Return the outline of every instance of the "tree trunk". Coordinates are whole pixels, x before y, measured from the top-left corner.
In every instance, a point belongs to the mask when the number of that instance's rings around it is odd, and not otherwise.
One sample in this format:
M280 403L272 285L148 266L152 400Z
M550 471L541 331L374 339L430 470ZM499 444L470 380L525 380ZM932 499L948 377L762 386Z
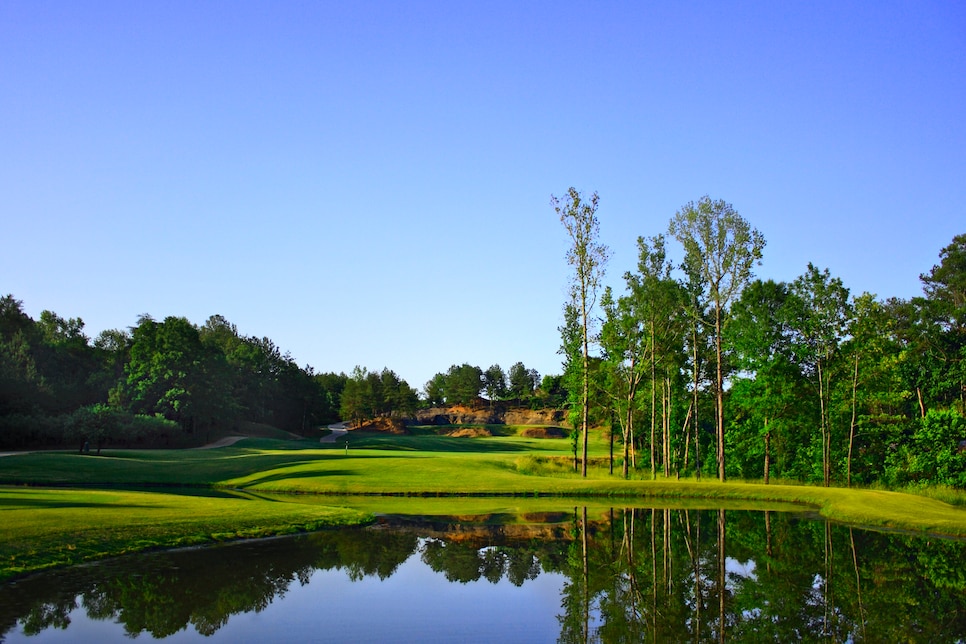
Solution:
M651 353L650 357L651 385L651 413L650 436L650 463L652 475L652 480L656 478L655 445L656 413L656 380L655 357L655 342L654 323L652 319L651 324Z
M828 439L828 428L826 420L826 406L825 401L826 391L822 366L822 362L820 359L817 364L819 385L820 411L820 423L822 444L823 474L823 483L825 487L830 487L829 448L830 442Z
M852 388L852 409L850 425L848 453L847 460L847 487L851 487L851 478L852 460L855 430L856 426L857 404L857 390L859 357L856 353L854 361L854 370Z
M700 461L699 438L698 396L699 376L698 355L697 338L697 322L692 328L693 366L693 430L695 450L695 462L696 478L700 481Z
M581 285L581 299L583 330L582 338L583 346L582 426L582 475L585 479L587 475L588 435L589 400L589 352L588 329L588 315L586 305L587 294L585 285Z
M690 404L682 428L683 443L684 447L683 462L683 468L687 471L689 456L689 448L690 442L688 432L690 425L690 421L692 413L692 407ZM680 479L680 461L677 468L677 478Z
M764 437L765 443L764 466L764 484L769 485L770 467L770 433L767 428L767 417L765 420L765 432Z
M628 479L628 462L633 439L633 402L636 395L636 388L638 383L638 379L636 375L636 361L632 356L630 364L630 369L631 377L628 384L628 393L626 415L626 420L624 424L624 437L622 474L624 479Z
M723 392L723 373L722 340L721 334L722 330L722 312L720 303L715 306L715 328L716 336L715 340L716 362L716 399L717 449L719 480L724 483L726 479L725 468L724 427Z
M633 438L634 434L633 428L630 424L634 422L634 414L631 408L630 404L627 405L627 421L624 425L624 470L622 473L625 479L627 478L627 462L630 458L631 449L630 442Z
M614 421L615 423L614 412L611 413L609 428L609 474L613 476L614 462Z

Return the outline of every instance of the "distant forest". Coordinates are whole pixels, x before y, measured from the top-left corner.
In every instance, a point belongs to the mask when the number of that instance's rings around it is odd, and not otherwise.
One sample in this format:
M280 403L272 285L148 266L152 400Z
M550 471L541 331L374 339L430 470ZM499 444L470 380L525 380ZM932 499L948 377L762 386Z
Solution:
M518 362L506 374L498 364L484 371L468 364L456 365L427 382L425 398L392 370L370 371L359 366L351 373L316 373L311 366L300 367L269 338L240 335L235 325L217 314L198 327L183 317L169 317L160 322L144 314L130 330L105 330L92 341L85 333L81 318L64 318L47 309L35 321L24 312L22 302L10 295L0 298L0 449L13 449L61 446L182 446L202 443L213 434L237 429L250 422L309 436L318 435L319 426L342 420L362 421L380 416L409 417L421 406L475 402L484 390L491 399L512 397L525 404L562 404L564 397L558 390L552 400L541 392L537 373Z
M958 234L939 254L939 263L921 277L924 295L907 300L852 293L828 271L812 266L790 283L750 278L716 316L710 288L694 264L672 265L665 254L665 238L639 238L639 267L625 275L625 291L603 290L592 326L594 351L587 361L589 422L627 451L630 468L671 476L716 475L722 463L731 477L845 484L937 484L966 488L966 237ZM0 448L167 446L194 445L252 422L312 437L320 426L339 420L361 421L379 416L410 417L419 407L504 400L533 407L568 408L573 427L580 426L582 365L578 314L573 302L566 304L561 334L562 375L543 376L519 362L508 369L459 364L437 374L418 392L391 370L320 373L298 365L269 339L240 335L235 325L215 314L200 327L179 316L158 321L145 314L128 330L106 330L91 341L81 320L45 311L34 321L13 294L0 298Z

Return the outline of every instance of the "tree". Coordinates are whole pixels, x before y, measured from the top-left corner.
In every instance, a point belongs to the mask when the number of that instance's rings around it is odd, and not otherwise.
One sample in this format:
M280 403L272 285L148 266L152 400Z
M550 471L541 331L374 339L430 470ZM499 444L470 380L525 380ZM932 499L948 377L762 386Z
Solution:
M508 392L511 397L519 399L526 399L531 397L539 382L539 374L534 369L527 369L522 362L517 362L509 369L509 385Z
M446 376L441 373L436 373L424 386L424 390L426 401L429 406L437 406L442 405L445 401L445 395L444 391Z
M646 342L642 317L636 306L637 302L632 295L624 296L615 301L609 287L605 290L601 303L605 313L605 320L601 329L600 340L604 355L604 365L610 384L608 392L622 432L623 453L622 476L626 479L629 475L629 464L634 433L635 402L638 388L645 374L643 367L646 348Z
M605 358L605 369L609 369L612 387L611 396L624 439L624 459L623 474L626 479L630 448L634 440L633 428L639 387L646 378L650 380L650 448L652 476L656 476L657 444L656 434L658 415L658 382L661 390L660 414L662 433L662 462L667 476L670 466L669 437L670 395L667 376L679 368L672 364L681 351L681 311L683 299L682 289L671 277L671 263L667 261L663 235L648 238L638 238L638 271L624 273L628 293L615 300L609 288L605 290L601 303L606 315L600 339ZM665 372L659 380L658 371Z
M491 401L503 398L507 393L507 382L506 375L498 363L489 367L483 374L484 391L486 392L487 398Z
M805 377L813 384L818 400L819 422L822 444L822 478L825 486L829 486L831 478L831 400L833 363L839 354L840 346L844 339L852 316L848 290L839 278L831 278L828 269L820 270L809 263L805 274L796 279L791 286L792 294L798 299L792 325L795 335L793 351Z
M592 323L592 313L596 303L597 292L604 273L604 266L608 257L608 248L599 241L599 223L596 216L599 198L596 191L586 203L577 190L571 186L563 202L551 195L551 203L570 237L571 245L566 256L568 263L574 270L571 280L571 300L579 314L581 333L583 367L581 389L582 410L581 415L582 450L582 476L586 477L587 469L589 402L589 348Z
M754 434L735 442L746 455L751 451L760 452L764 462L763 474L766 485L769 481L772 458L772 440L797 402L796 393L803 383L797 368L792 362L793 355L791 322L794 316L790 287L784 282L754 280L746 287L732 309L729 343L735 365L739 370L752 374L753 380L739 381L741 386L736 388L736 400L732 400L732 407L740 411L754 425L748 432Z
M961 408L966 409L966 233L954 237L953 242L940 251L940 263L932 268L928 274L920 275L926 299L916 298L913 303L922 310L922 319L926 324L924 329L931 364L929 387L934 398L947 405L958 399Z
M577 308L571 302L564 305L564 322L558 329L561 335L561 346L557 352L563 356L563 372L562 376L563 386L567 393L566 405L570 424L575 430L581 427L582 414L586 400L584 386L585 378L589 378L587 362L582 359L582 331L579 321ZM571 433L573 453L573 468L576 473L578 468L577 457L578 438L579 433L575 431Z
M460 365L452 365L446 374L443 385L443 390L447 404L471 404L478 399L483 386L483 371L477 366L473 366L466 363Z
M760 261L765 243L764 237L733 209L731 204L705 196L696 203L691 201L676 213L669 226L669 231L684 247L686 257L685 261L699 272L705 283L714 314L713 336L716 361L715 383L717 452L719 480L725 481L724 422L724 364L722 352L723 333L728 306L740 293L745 284L753 277L752 269L755 263Z
M231 396L221 384L226 376L224 355L202 344L198 328L182 317L169 317L159 324L148 316L142 316L138 326L133 330L130 359L125 368L126 378L117 397L134 413L160 414L179 423L186 433L193 433L197 423L208 425L230 418Z
M351 422L358 423L371 416L371 390L369 386L369 373L366 368L357 365L345 383L341 396L340 413L342 418Z

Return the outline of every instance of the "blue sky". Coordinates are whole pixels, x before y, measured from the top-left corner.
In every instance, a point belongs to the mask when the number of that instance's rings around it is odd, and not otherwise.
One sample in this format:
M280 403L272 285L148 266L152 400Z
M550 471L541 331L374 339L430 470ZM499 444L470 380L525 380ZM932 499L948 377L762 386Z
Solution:
M223 314L246 335L268 336L300 363L325 372L388 366L416 387L452 364L525 364L544 373L560 372L558 327L567 287L566 236L549 202L571 187L600 194L601 237L612 249L607 282L620 287L622 274L636 264L636 237L664 233L675 211L706 194L732 203L768 240L758 276L794 280L810 261L840 277L852 291L907 298L921 293L918 277L938 261L938 252L966 227L966 5L960 2L47 2L7 0L0 4L0 291L15 295L35 319L43 309L85 319L87 334L134 325L139 314L181 315L200 325L212 314Z

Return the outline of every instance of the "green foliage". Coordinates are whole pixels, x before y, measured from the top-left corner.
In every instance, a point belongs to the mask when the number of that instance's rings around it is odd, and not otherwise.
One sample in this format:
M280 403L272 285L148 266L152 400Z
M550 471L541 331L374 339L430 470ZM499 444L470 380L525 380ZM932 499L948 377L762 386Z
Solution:
M384 368L381 372L370 372L364 368L357 366L345 383L341 395L340 412L343 419L358 423L381 416L387 417L398 416L406 417L412 415L418 404L418 396L415 390L388 368Z
M492 365L483 372L483 387L488 399L492 401L506 397L508 391L507 378L505 373L499 364Z
M581 385L580 389L581 411L580 423L582 438L582 473L585 477L587 472L589 421L590 423L590 380L589 355L594 323L593 313L609 253L608 247L600 241L599 224L596 214L599 200L596 191L587 202L576 189L571 186L564 201L551 195L551 204L568 234L571 244L566 254L567 262L574 269L571 278L570 299L568 306L572 306L580 332L582 364L580 372ZM575 451L574 461L575 469L577 464Z
M918 421L909 447L907 476L912 481L966 488L966 419L957 412L950 410L929 410L926 415Z
M483 385L483 371L479 368L465 363L461 365L452 365L447 372L442 384L444 399L447 404L469 404L474 402L479 398Z
M508 395L513 398L524 400L532 397L537 387L540 383L539 374L535 369L527 369L525 365L521 362L517 362L509 369L509 382Z
M690 202L674 215L669 225L669 233L684 246L686 271L694 276L690 281L693 285L702 284L707 296L707 301L713 313L713 329L711 336L715 350L716 369L714 379L716 418L717 465L719 479L724 481L726 476L725 443L724 390L727 367L723 353L724 337L728 308L753 276L753 266L760 261L765 243L764 237L755 229L728 203L705 196L697 202Z

